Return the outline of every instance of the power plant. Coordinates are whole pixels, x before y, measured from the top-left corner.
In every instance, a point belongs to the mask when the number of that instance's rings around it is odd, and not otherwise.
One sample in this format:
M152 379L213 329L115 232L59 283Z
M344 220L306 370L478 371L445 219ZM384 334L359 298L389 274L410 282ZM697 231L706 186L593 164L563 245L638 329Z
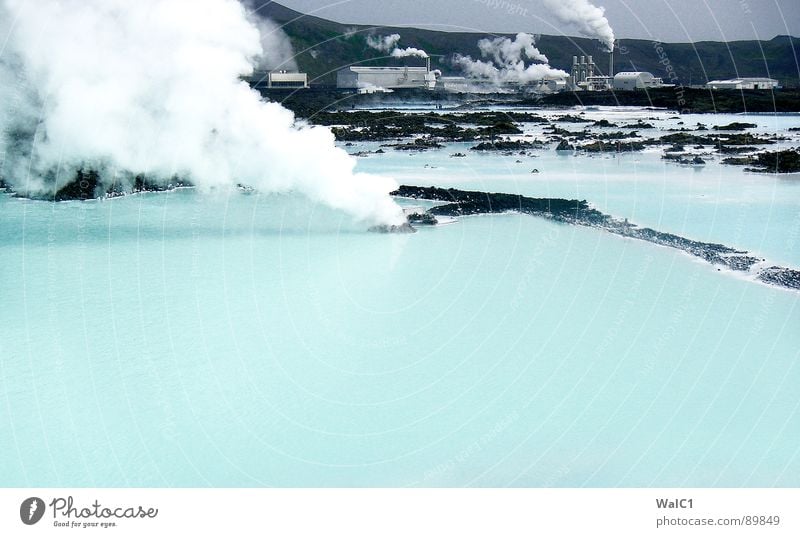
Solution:
M646 71L622 71L615 74L614 49L609 52L608 70L603 74L592 55L574 55L568 76L550 76L528 82L511 82L499 83L488 78L464 76L443 76L440 71L431 69L431 57L425 57L425 66L348 66L336 71L336 89L366 93L411 89L433 90L449 93L521 92L539 94L567 91L627 91L644 90L670 86L661 79ZM259 74L251 78L251 83L260 90L305 89L310 87L308 74L300 72L290 72L282 70ZM730 80L716 80L707 83L704 87L715 90L770 89L780 88L779 81L767 78L738 78Z

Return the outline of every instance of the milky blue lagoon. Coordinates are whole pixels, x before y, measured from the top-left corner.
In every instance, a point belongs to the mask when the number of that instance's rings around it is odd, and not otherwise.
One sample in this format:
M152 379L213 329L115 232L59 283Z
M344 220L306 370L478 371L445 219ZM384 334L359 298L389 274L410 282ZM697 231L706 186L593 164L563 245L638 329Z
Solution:
M0 482L4 486L661 486L800 486L800 294L721 270L678 251L602 232L520 215L477 216L410 235L374 235L346 216L296 197L185 190L90 202L48 203L0 197L0 232ZM800 268L800 178L747 173L711 158L702 170L662 162L660 148L623 156L558 156L551 148L534 157L472 154L464 144L435 151L409 154L392 151L359 159L359 170L389 174L405 184L450 186L538 196L586 199L605 213L685 237L747 249L776 264ZM800 123L797 116L747 116L765 132L781 132ZM615 119L659 116L663 122L679 121L666 112L603 110L587 113ZM680 116L685 125L730 123L742 116ZM378 144L357 144L348 151L377 149Z

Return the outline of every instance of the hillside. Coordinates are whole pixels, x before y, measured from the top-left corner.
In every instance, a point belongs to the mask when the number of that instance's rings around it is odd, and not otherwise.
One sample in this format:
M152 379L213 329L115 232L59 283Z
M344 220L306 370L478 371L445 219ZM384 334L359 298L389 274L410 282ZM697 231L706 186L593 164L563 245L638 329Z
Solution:
M254 0L250 3L256 12L280 24L291 39L300 69L309 73L313 84L331 84L335 82L335 70L353 64L392 64L366 45L366 36L372 32L382 34L399 33L402 37L401 45L422 48L432 55L432 66L450 74L457 74L450 61L455 52L478 57L477 41L490 34L444 32L411 28L377 27L343 24L303 14L272 1ZM779 79L785 87L800 87L800 40L789 36L779 36L767 41L706 42L688 43L663 43L664 53L678 76L677 84L702 84L708 80L741 76L769 76ZM573 55L593 55L601 70L607 70L608 56L596 41L583 38L543 35L538 40L538 48L547 55L554 67L569 70ZM670 81L664 65L652 41L633 39L619 39L620 50L616 56L616 70L645 70Z

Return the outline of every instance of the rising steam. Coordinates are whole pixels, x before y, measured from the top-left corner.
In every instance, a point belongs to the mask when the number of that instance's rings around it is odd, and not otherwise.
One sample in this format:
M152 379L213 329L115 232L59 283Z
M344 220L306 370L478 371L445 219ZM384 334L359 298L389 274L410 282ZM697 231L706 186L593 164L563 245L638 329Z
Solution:
M330 130L297 123L292 113L275 103L264 102L240 77L251 74L255 66L291 66L291 50L284 35L270 23L260 23L261 33L237 0L63 0L0 0L0 36L7 44L0 54L0 158L3 179L24 195L49 195L74 179L78 170L98 170L103 190L114 184L131 187L135 176L144 174L150 181L165 184L182 177L203 188L244 183L264 192L297 192L373 223L396 224L403 220L401 211L388 194L396 186L393 180L354 172L355 160L335 146Z
M560 78L569 76L563 71L549 66L548 58L535 47L535 39L533 35L524 33L519 33L512 42L510 38L500 37L493 39L483 39L478 42L478 47L484 60L475 60L468 56L456 54L453 62L458 66L470 77L489 79L497 85L510 82L517 83L524 83L551 78Z
M388 52L396 47L401 37L399 34L392 34L388 36L367 35L366 42L369 47L382 52Z
M387 52L391 57L398 58L411 57L428 58L429 56L425 51L420 49L411 47L405 48L399 48L398 46L401 36L395 33L388 36L379 36L371 35L367 36L366 42L369 47L382 52Z
M544 0L545 6L563 23L573 25L583 36L600 40L608 50L612 50L615 39L613 31L605 15L605 9L594 5L587 0Z

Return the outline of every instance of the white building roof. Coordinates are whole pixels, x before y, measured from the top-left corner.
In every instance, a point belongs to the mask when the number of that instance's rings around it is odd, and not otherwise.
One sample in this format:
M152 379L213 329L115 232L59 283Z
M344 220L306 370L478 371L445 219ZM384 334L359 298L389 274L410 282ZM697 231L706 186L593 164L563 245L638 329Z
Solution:
M778 82L777 80L765 77L744 77L742 78L731 79L721 80L717 80L709 81L708 84L715 84L719 83L734 84L756 82Z
M427 67L421 66L415 66L411 67L407 66L399 67L378 67L356 66L345 67L344 70L350 70L357 73L380 73L403 72L407 71L412 72L428 72Z
M616 74L615 73L614 78L621 78L619 79L628 78L649 77L653 77L652 73L648 72L620 72Z

